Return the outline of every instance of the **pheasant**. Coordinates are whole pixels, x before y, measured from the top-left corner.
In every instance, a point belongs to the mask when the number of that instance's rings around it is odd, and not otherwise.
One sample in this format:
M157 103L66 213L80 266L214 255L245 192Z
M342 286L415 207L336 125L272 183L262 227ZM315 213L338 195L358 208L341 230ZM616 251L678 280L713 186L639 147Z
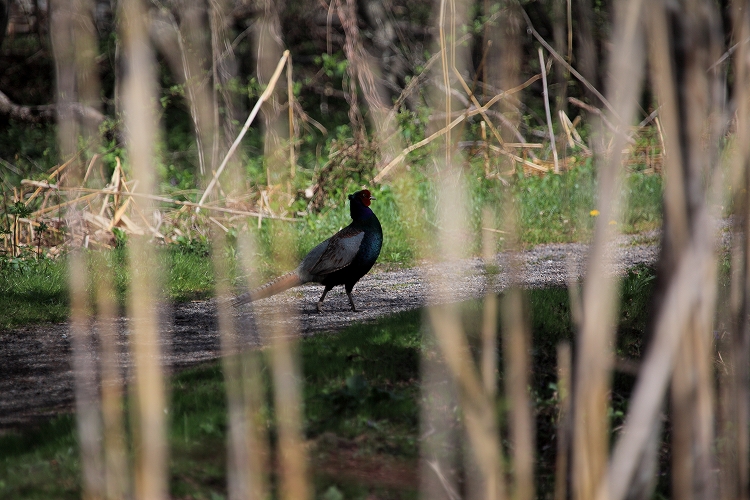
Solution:
M320 313L327 293L335 286L344 285L352 310L357 312L351 293L354 286L372 267L378 258L383 242L382 228L378 218L370 208L372 197L370 191L365 189L349 195L351 224L316 246L307 254L296 269L266 284L235 298L233 304L237 306L271 296L304 283L315 282L322 284L325 288L317 304L317 309Z

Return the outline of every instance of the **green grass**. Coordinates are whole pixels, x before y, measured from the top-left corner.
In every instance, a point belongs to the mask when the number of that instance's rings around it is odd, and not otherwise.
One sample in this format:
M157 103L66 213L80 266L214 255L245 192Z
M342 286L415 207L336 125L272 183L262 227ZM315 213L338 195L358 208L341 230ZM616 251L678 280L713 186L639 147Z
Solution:
M593 166L588 162L562 175L530 176L518 175L509 187L497 180L485 179L481 165L472 161L466 181L470 195L468 224L474 229L474 239L465 242L470 253L479 254L483 208L490 207L500 216L506 196L515 196L521 241L528 246L544 243L580 241L590 238L595 218L590 213L595 207L596 180ZM27 259L14 267L8 264L12 259L3 256L0 262L0 308L8 312L0 318L0 329L31 323L64 321L67 317L67 288L64 259L57 261ZM383 185L373 189L376 200L373 206L384 227L384 245L379 262L404 266L413 265L417 257L427 253L415 235L417 222L402 213L399 196L411 196L423 207L421 224L427 227L427 245L433 240L435 193L427 179L415 174L418 181L408 187ZM253 222L246 229L255 233L259 242L258 254L254 256L258 271L265 279L289 270L272 257L272 240L281 230L290 230L296 245L293 254L300 260L311 248L350 222L346 196L341 195L328 200L321 212L308 215L301 222L291 223L264 219L260 231ZM163 296L177 302L207 298L213 294L215 282L208 240L204 237L191 240L180 236L178 243L163 247L157 253L162 271ZM627 200L621 231L628 233L654 229L661 223L661 176L634 173L627 176L622 195ZM127 243L124 247L103 253L103 258L113 277L121 305L129 281L125 256ZM235 250L224 250L229 262L232 285L242 285ZM229 238L230 248L237 248L234 229ZM99 279L97 272L92 279Z
M420 359L424 356L434 359L438 349L422 324L423 311L413 311L386 318L374 324L356 324L339 333L319 335L300 341L299 350L303 374L304 422L316 498L363 499L374 493L383 498L416 498L419 442L419 410L421 402ZM178 373L170 379L169 481L170 495L181 498L226 498L226 398L221 364L214 362ZM79 466L73 417L64 415L36 429L0 435L0 498L78 498L80 494ZM540 496L551 491L554 471L554 447L557 412L556 373L556 348L560 341L573 341L567 290L563 289L529 290L526 295L532 334L532 374L531 395L537 417L537 487ZM653 286L653 271L641 267L629 273L621 288L621 309L616 354L639 358L646 321L646 309ZM612 426L621 425L634 379L630 375L615 374L612 402ZM481 301L473 301L461 305L465 328L474 350L480 343ZM263 369L267 405L261 416L273 442L276 438L267 369ZM390 483L377 485L356 472L390 467L395 467ZM502 389L502 365L499 383Z
M37 260L31 259L14 268L8 267L0 268L0 308L3 312L0 316L0 328L6 328L30 323L64 321L68 318L67 268L64 261Z
M67 320L69 313L67 258L55 260L29 258L12 267L8 265L0 269L0 309L3 313L0 317L0 328L10 328L26 324L46 322L61 322ZM164 270L164 284L162 295L173 301L183 301L207 298L213 292L214 280L211 259L199 253L184 250L175 246L158 251L159 266ZM120 306L124 307L126 290L129 282L124 251L118 249L99 254L87 253L91 271L88 289L93 295L94 285L100 278L99 273L93 265L94 260L98 257L112 277Z
M597 208L596 197L596 177L590 161L562 175L531 176L518 179L514 189L519 209L521 240L528 245L563 242L584 241L591 237L593 228L594 218L590 212ZM631 173L626 176L621 196L625 203L622 225L619 230L625 233L635 233L657 228L661 222L662 196L662 176L639 173Z

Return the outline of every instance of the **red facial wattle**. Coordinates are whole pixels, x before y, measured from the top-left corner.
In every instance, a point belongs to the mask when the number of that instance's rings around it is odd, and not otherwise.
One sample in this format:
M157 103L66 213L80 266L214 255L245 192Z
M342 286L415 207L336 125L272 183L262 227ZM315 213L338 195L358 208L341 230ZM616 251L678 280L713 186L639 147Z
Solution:
M369 207L371 203L371 193L367 190L363 190L360 196L363 204Z

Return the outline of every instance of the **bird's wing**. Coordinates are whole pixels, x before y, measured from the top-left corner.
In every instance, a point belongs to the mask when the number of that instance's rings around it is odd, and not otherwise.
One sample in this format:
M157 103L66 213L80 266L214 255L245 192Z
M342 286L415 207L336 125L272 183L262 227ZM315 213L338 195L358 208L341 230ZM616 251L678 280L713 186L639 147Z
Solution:
M313 275L324 275L329 274L345 267L351 263L359 250L364 236L364 231L349 226L343 229L330 238L313 249L304 260L308 262L308 257L312 257L316 254L320 255L315 262L310 262L311 266L306 271Z

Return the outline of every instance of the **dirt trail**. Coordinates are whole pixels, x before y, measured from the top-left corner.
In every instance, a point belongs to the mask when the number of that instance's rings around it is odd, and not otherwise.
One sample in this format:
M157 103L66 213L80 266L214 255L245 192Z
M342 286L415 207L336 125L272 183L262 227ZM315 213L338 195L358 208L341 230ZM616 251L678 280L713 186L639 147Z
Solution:
M425 277L429 272L450 273L454 287L450 296L441 300L459 301L482 296L487 292L487 282L483 264L479 259L470 259L451 264L427 264L408 269L388 270L378 267L358 283L353 295L359 311L351 313L344 290L335 289L326 297L325 310L321 315L315 311L315 304L321 292L319 285L304 286L254 304L256 314L273 307L284 307L285 321L299 326L303 336L340 330L356 322L371 321L397 312L419 308L427 304L428 294ZM73 376L70 364L71 353L68 323L29 326L0 333L0 430L30 425L61 413L73 410ZM220 354L215 301L207 300L163 307L161 337L164 367L170 371L217 358ZM565 286L570 268L579 275L584 266L588 246L582 244L554 244L535 247L520 254L521 282L526 287ZM631 236L622 236L612 248L616 262L616 271L621 273L636 264L651 264L656 261L658 236L654 233ZM255 342L253 307L246 305L237 310L236 318L245 342ZM128 331L126 318L118 319L121 364L126 371L130 363L127 347ZM509 255L499 254L496 260L501 269L494 287L498 292L508 285Z

